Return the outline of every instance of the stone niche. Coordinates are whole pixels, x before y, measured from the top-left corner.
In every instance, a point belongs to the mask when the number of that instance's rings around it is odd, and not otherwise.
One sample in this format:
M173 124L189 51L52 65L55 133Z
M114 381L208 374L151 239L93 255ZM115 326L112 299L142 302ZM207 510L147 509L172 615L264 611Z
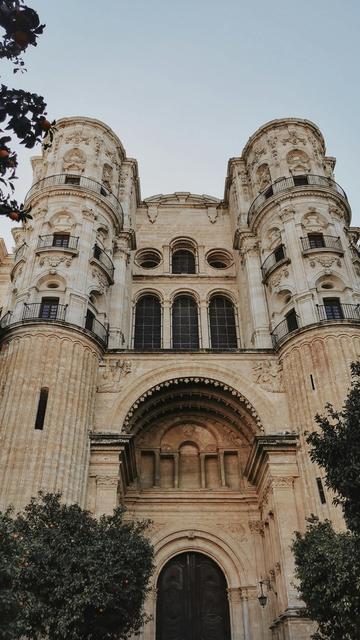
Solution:
M209 418L201 420L189 416L180 422L178 418L167 423L154 425L137 436L135 443L140 485L140 489L183 490L241 490L244 486L243 469L246 463L249 447L245 439L239 432L225 424Z

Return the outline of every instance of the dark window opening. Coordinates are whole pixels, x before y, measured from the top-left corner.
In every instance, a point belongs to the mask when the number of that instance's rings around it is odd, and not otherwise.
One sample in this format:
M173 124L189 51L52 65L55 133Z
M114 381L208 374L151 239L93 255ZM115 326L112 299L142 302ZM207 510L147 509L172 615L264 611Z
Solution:
M100 260L102 251L100 247L96 244L94 246L93 253L94 257L98 260Z
M195 349L199 348L198 315L197 303L190 296L179 296L174 300L172 311L173 348L178 349Z
M321 504L325 504L326 502L326 498L322 482L322 480L319 476L316 480L318 490Z
M66 175L65 178L65 184L81 185L80 184L80 176Z
M315 390L315 385L314 380L312 374L310 374L310 379L312 390Z
M159 300L156 296L148 295L140 298L136 306L135 313L135 322L134 345L134 349L156 349L161 348L161 305Z
M285 246L281 245L275 249L274 252L275 261L278 262L284 259L285 259L285 254L284 247Z
M172 259L172 274L193 274L196 272L195 263L195 256L190 250L180 249L173 252Z
M41 301L39 313L39 317L48 319L53 320L57 318L59 306L59 298L43 298Z
M285 316L289 333L297 329L298 327L298 322L296 313L294 309L292 309Z
M326 298L323 299L325 310L325 314L327 319L332 320L332 319L336 320L344 318L342 307L339 298Z
M295 175L293 176L294 186L300 186L307 185L308 183L308 179L306 175Z
M69 234L63 234L58 233L54 234L53 239L52 246L57 247L62 247L67 248L69 245Z
M318 233L316 234L308 234L309 245L310 249L317 248L325 247L325 242L324 237L322 233Z
M49 389L45 387L41 389L39 398L37 411L34 428L40 430L44 429L43 428L46 410L48 398Z
M215 296L211 298L209 309L210 328L211 340L211 347L218 349L228 349L237 348L237 339L235 318L234 307L231 301L222 296Z
M95 318L95 317L94 313L90 310L87 310L85 321L85 329L92 331Z
M263 194L265 199L266 199L270 198L273 194L273 187L271 186L265 190Z

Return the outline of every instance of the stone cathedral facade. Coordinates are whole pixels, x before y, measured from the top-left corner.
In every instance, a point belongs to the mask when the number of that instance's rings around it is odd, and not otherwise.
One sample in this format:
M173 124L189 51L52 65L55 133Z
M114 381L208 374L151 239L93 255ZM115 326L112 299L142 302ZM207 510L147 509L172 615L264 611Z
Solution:
M357 229L350 227L351 210L344 190L334 181L335 158L326 156L323 135L311 121L293 118L270 121L251 136L240 156L229 159L223 199L184 192L141 198L137 161L127 156L120 140L105 124L93 119L76 117L60 119L52 148L32 160L34 179L25 203L32 206L33 220L14 231L15 251L11 256L0 243L0 436L0 504L22 508L38 490L62 491L64 501L77 502L96 514L109 513L122 502L132 517L152 519L149 534L155 547L156 569L146 607L152 618L141 634L142 640L309 640L313 623L298 615L303 606L296 589L291 543L294 530L304 530L306 517L312 513L344 526L323 483L322 471L310 462L304 433L314 428L313 416L329 401L340 407L350 384L350 363L360 355L360 254L357 248ZM258 603L261 588L268 599L265 607Z

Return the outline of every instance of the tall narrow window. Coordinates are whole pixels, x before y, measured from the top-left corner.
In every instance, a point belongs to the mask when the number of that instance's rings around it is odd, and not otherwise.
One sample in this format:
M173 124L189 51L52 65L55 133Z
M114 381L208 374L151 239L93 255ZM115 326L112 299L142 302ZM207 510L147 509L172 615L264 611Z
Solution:
M172 316L173 348L178 349L195 349L199 348L198 315L197 305L193 298L189 296L178 296L173 303Z
M284 245L280 245L274 250L274 254L275 262L279 262L285 258L285 256Z
M93 328L95 317L94 313L90 310L88 309L86 314L85 323L85 329L86 329L92 332Z
M289 333L297 329L298 328L298 324L297 315L294 309L291 309L285 316L287 324L288 331Z
M213 296L210 301L209 310L210 329L211 341L211 347L218 349L226 349L237 348L237 340L234 307L230 300L223 296Z
M160 301L155 295L147 295L140 298L136 305L135 316L134 349L155 349L161 347L161 306Z
M338 298L327 298L323 299L325 310L325 315L328 320L333 320L343 319L344 315L343 314L342 306Z
M45 318L51 320L56 320L58 315L59 303L59 298L42 298L39 311L39 318Z
M173 252L172 257L172 274L193 274L196 272L195 261L195 257L193 252L189 250L185 249L178 249Z
M45 388L41 388L39 398L37 411L34 428L38 430L42 430L43 428L46 410L48 398L48 394L49 390L46 386Z

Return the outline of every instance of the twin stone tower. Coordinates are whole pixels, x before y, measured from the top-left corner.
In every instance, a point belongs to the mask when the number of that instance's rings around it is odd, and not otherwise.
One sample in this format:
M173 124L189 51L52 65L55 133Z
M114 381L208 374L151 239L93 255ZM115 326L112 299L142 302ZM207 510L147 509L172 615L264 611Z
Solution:
M141 633L144 640L175 640L172 624L179 618L191 634L196 630L217 640L308 640L313 623L297 615L303 606L296 589L291 544L295 530L304 530L306 517L313 513L343 528L342 518L325 489L321 470L310 461L304 433L315 428L313 417L329 400L340 408L350 384L350 363L360 355L360 254L357 248L358 230L350 226L351 209L345 192L334 180L335 158L326 156L323 135L312 122L295 118L275 120L261 127L248 141L241 156L229 159L223 199L185 192L141 198L137 161L127 157L121 142L109 127L94 119L77 117L60 119L52 146L33 161L34 180L25 202L32 207L33 220L14 230L16 249L12 256L0 245L0 505L21 508L40 490L62 493L64 502L76 502L100 516L124 502L133 517L152 519L150 535L155 548L156 569L146 608L153 617ZM189 613L184 585L195 583L201 588L203 614ZM263 610L257 599L261 580L269 598Z

